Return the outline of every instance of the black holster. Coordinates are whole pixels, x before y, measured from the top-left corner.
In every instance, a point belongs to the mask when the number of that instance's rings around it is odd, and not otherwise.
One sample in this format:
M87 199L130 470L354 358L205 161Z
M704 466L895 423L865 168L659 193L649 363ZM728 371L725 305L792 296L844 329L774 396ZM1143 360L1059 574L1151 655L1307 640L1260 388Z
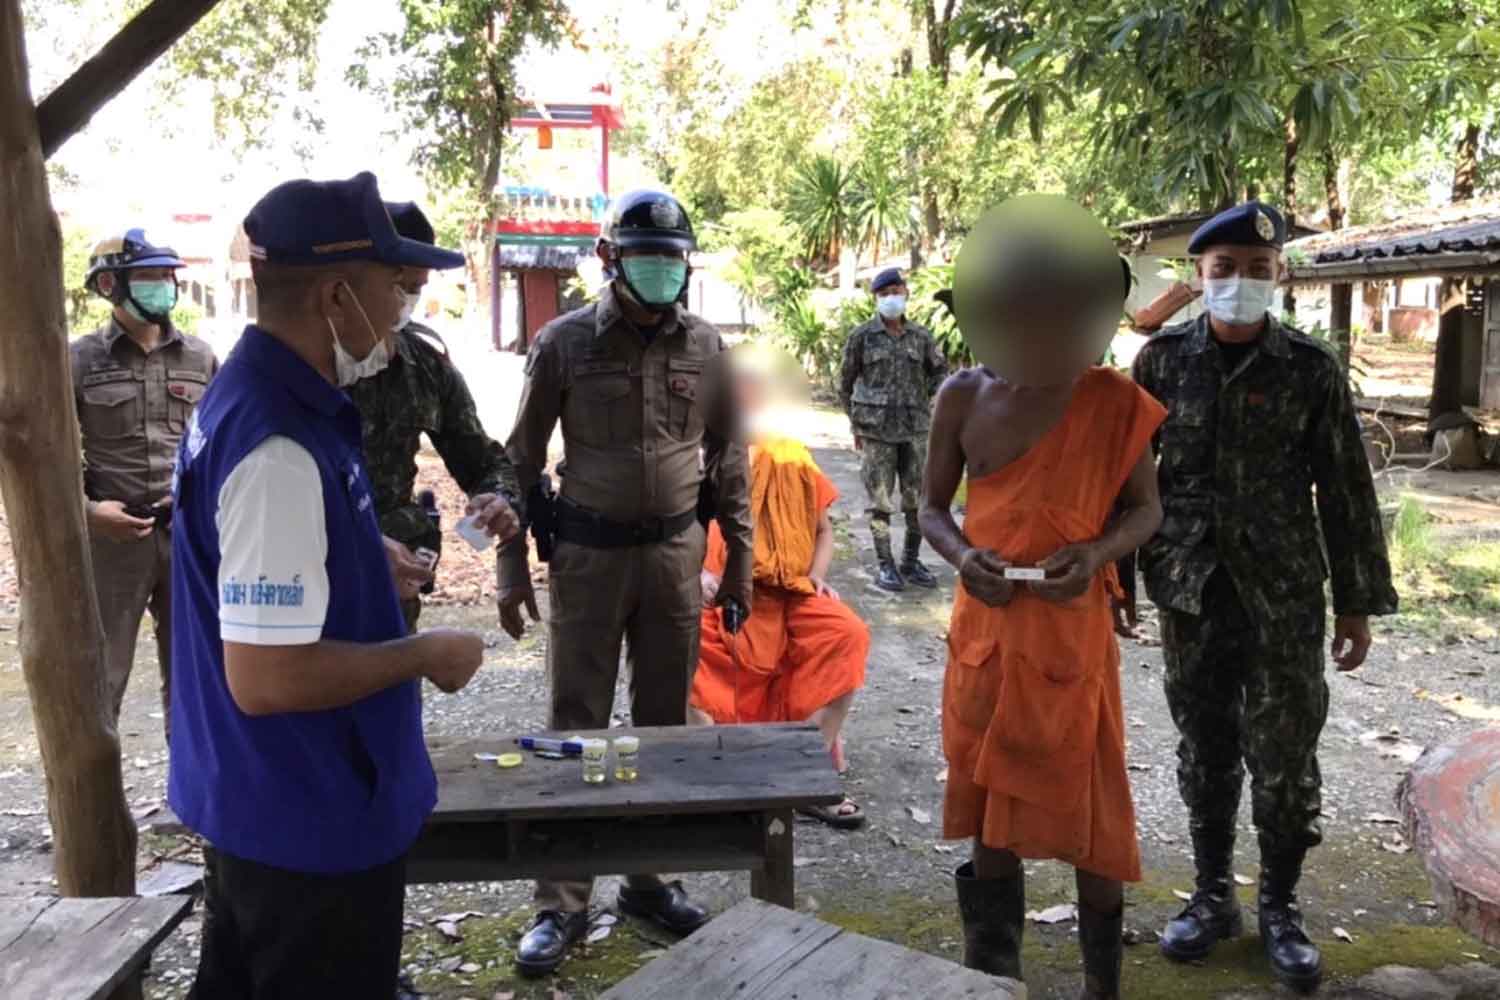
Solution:
M543 473L528 493L525 504L530 530L535 543L538 559L544 562L550 562L554 552L557 534L558 514L558 497L549 475Z

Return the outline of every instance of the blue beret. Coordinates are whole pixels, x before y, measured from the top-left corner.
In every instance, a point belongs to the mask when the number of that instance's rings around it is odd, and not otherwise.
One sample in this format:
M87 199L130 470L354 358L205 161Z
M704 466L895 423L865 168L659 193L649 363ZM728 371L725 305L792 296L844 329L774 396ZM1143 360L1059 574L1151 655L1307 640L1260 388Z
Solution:
M889 268L878 273L872 281L870 286L872 293L877 293L883 289L898 284L904 284L904 278L899 268Z
M1188 246L1188 254L1202 254L1209 246L1224 245L1282 248L1287 238L1285 218L1275 208L1259 201L1249 201L1220 213L1207 221L1196 230Z
M373 261L392 265L447 270L464 265L463 255L403 237L397 231L373 174L365 171L348 180L323 182L300 180L283 183L268 193L252 208L244 223L253 259L288 265L315 265L351 261Z

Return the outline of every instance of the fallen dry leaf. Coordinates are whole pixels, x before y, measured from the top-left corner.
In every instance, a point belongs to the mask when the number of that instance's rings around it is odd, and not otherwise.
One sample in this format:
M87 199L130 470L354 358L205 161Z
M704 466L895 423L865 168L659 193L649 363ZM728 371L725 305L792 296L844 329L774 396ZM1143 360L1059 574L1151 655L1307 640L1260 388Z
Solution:
M1041 924L1055 924L1075 920L1077 916L1077 907L1072 904L1059 904L1040 911L1029 911L1026 915L1029 920Z
M440 921L435 924L437 930L448 940L454 942L459 942L464 939L456 924L449 921Z
M1233 877L1236 884L1238 885L1247 887L1255 884L1254 880L1246 876L1236 873Z
M1332 931L1333 935L1338 939L1347 943L1353 943L1354 939L1350 932L1342 927L1334 927Z
M948 780L949 772L949 768L946 767L935 776L935 781L938 783L946 783Z
M1386 814L1376 812L1370 814L1365 817L1366 822L1381 825L1398 825L1402 822L1399 818Z
M586 943L593 944L602 941L609 937L612 932L612 926L607 925L597 926L590 931L586 939Z
M1380 847L1387 852L1400 855L1410 853L1412 847L1398 838L1388 842L1381 842Z
M1190 902L1192 898L1190 893L1180 890L1173 890L1173 894L1180 900L1184 902Z
M926 811L914 806L908 806L907 810L912 820L921 825L928 825L931 821L931 815Z
M1462 694L1441 695L1419 688L1415 693L1416 697L1433 702L1451 713L1464 718L1481 721L1500 721L1500 706L1495 706L1471 699Z

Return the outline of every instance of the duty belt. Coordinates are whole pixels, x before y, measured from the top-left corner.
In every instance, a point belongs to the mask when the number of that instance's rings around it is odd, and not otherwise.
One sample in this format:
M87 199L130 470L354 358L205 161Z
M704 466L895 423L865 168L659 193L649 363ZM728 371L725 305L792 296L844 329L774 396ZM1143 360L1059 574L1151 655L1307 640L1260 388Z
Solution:
M693 509L672 516L648 518L629 522L614 521L563 499L557 506L557 537L563 541L595 548L622 548L662 543L675 537L697 521L697 510Z

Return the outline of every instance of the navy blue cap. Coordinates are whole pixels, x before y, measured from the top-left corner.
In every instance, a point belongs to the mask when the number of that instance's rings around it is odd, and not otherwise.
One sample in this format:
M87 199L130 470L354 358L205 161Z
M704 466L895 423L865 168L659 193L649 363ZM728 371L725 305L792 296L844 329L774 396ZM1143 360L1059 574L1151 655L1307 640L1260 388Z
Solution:
M898 284L904 284L904 278L899 268L889 268L878 273L872 281L870 287L872 293L877 293L883 289Z
M463 255L400 236L371 173L363 172L348 180L320 182L302 179L281 184L264 196L251 210L244 222L252 258L275 264L306 266L352 261L373 261L391 265L435 269L459 268L464 263Z
M1286 224L1283 216L1275 208L1258 201L1249 201L1220 213L1207 221L1196 230L1188 246L1188 254L1198 255L1214 245L1228 245L1262 247L1282 249L1287 237Z

